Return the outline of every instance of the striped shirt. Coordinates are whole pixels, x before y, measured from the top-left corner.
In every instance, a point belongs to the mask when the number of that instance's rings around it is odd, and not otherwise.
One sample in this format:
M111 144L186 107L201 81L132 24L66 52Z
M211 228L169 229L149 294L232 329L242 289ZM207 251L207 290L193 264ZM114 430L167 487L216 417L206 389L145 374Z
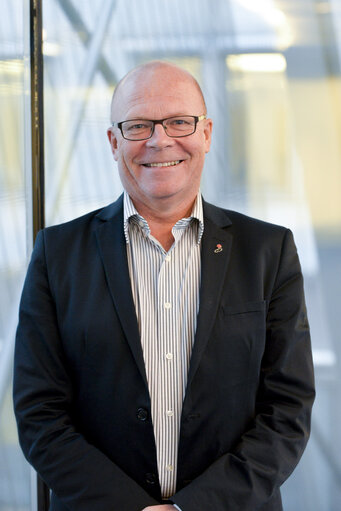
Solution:
M126 242L129 271L151 401L151 410L157 453L158 471L162 497L167 498L174 494L176 488L177 456L182 405L186 387L189 365L196 328L199 300L201 261L200 245L204 227L201 193L198 194L190 217L179 220L171 229L175 241L167 253L161 245L151 234L148 223L136 210L128 194L124 191L124 230Z

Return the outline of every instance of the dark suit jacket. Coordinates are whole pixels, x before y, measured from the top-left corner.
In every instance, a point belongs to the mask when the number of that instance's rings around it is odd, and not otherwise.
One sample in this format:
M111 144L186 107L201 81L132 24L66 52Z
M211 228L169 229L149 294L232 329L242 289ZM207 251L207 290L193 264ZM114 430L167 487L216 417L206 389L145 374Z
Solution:
M121 199L103 209L62 225L48 228L39 233L23 290L15 354L14 399L21 445L27 458L52 489L51 510L62 511L136 511L160 501L155 444L150 413L150 401L127 264ZM202 275L197 329L182 412L178 462L177 491L172 500L185 511L278 511L282 509L279 488L298 462L309 436L310 412L314 396L312 363L301 272L293 239L289 230L204 203L205 228L202 243ZM223 250L216 254L216 245L221 243Z

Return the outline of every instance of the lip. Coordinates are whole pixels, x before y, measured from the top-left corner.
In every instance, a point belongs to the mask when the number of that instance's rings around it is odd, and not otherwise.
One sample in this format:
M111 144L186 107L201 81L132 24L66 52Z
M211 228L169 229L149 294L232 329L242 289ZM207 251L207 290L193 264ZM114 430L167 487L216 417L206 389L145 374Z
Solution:
M140 164L148 168L163 168L172 167L177 165L183 162L183 160L179 159L175 160L170 160L163 162L144 162Z

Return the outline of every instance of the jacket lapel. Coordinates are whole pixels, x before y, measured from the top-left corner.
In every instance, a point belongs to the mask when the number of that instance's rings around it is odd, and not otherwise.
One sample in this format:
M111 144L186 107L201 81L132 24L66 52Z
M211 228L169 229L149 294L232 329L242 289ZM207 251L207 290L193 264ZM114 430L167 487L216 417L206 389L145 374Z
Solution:
M104 268L109 290L122 325L125 334L138 367L147 386L147 381L143 356L131 287L126 251L126 243L123 228L123 195L116 202L103 209L97 216L100 222L96 229L96 235L100 254Z
M198 367L200 360L208 341L214 322L218 308L230 256L232 244L232 236L226 228L232 224L226 212L209 204L204 202L204 232L202 240L201 267L201 277L200 300L196 332L188 376L188 385L190 384Z

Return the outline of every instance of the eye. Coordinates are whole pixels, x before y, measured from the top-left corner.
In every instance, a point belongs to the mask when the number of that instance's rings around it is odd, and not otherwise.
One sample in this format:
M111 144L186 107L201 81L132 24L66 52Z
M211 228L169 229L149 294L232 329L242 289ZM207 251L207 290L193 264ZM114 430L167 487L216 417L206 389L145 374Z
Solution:
M145 129L149 129L150 125L142 122L135 122L137 123L130 124L125 127L126 130L129 131L140 131Z
M187 126L191 125L191 123L190 119L184 118L174 118L169 121L169 124L172 126Z

